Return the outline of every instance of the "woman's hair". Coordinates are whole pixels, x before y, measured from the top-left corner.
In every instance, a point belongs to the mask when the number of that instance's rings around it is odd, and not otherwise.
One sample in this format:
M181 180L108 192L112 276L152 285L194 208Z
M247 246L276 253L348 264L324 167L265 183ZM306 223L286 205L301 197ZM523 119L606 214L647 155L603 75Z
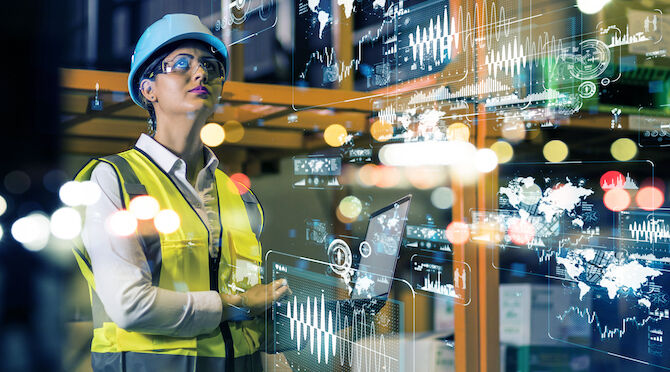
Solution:
M163 51L152 57L152 62L145 67L143 72L140 76L139 83L138 81L141 98L149 114L148 124L148 128L149 134L153 136L156 131L156 127L157 123L155 113L152 102L148 101L141 93L141 84L144 79L154 80L156 75L162 67L162 62L167 56L171 51Z

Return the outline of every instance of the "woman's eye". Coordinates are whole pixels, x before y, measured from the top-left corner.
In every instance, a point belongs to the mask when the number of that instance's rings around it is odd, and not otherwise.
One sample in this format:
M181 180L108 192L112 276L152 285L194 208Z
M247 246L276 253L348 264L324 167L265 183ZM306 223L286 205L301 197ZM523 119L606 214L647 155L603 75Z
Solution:
M176 60L174 64L174 68L181 69L188 69L189 65L189 60L186 58L180 58Z

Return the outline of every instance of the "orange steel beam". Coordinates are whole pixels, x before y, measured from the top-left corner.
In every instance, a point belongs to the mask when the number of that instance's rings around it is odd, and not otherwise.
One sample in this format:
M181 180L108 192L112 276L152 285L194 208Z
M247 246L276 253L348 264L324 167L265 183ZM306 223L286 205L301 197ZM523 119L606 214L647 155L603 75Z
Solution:
M368 92L359 92L350 90L334 89L308 88L229 81L224 84L222 95L224 101L253 103L273 105L292 106L297 109L315 107L326 107L343 110L370 112L372 108L371 101L375 95ZM97 82L101 92L127 92L127 73L77 69L61 69L61 88L94 91Z

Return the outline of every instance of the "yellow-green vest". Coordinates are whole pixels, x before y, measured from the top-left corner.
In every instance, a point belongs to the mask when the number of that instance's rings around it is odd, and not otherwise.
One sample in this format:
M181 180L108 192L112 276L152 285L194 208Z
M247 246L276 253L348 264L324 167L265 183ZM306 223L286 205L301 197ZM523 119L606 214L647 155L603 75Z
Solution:
M133 197L148 194L157 200L161 208L174 210L181 218L180 227L172 233L159 233L146 222L137 229L151 271L153 284L161 288L182 292L215 290L232 294L230 283L245 290L260 280L261 247L258 238L263 222L262 208L251 191L247 189L241 196L237 185L218 168L215 175L221 226L220 259L210 259L208 246L210 237L207 227L173 182L149 156L137 148L114 155L91 160L76 176L77 181L89 180L93 170L101 161L110 164L119 178L119 187L124 209ZM257 319L238 322L226 322L210 333L191 338L148 334L124 330L115 324L105 312L95 290L95 282L87 252L79 239L74 249L75 257L81 270L89 285L93 314L94 331L91 349L94 368L102 370L166 370L190 370L229 369L260 370L258 351L263 338L263 320ZM234 361L227 355L234 349Z

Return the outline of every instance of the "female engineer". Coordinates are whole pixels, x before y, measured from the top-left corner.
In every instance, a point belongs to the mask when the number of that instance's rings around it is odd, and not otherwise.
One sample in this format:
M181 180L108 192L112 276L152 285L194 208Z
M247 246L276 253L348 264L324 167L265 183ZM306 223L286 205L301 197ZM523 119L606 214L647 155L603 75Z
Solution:
M251 191L234 182L217 168L219 162L213 152L200 141L200 132L219 100L228 70L228 53L225 45L202 24L196 15L170 13L147 28L137 43L131 62L128 86L132 100L148 111L151 136L142 133L132 150L92 160L75 176L78 181L92 180L100 186L103 195L98 202L86 207L84 229L74 251L80 268L89 284L93 316L92 364L94 371L255 371L262 370L259 353L264 337L264 320L258 317L275 301L290 293L287 283L281 279L265 285L259 284L261 251L258 239L263 223L263 210ZM150 210L157 200L159 212L153 219L139 220L137 228L131 235L115 234L114 223L136 220L130 214L143 205ZM177 217L174 229L156 229L155 220Z

